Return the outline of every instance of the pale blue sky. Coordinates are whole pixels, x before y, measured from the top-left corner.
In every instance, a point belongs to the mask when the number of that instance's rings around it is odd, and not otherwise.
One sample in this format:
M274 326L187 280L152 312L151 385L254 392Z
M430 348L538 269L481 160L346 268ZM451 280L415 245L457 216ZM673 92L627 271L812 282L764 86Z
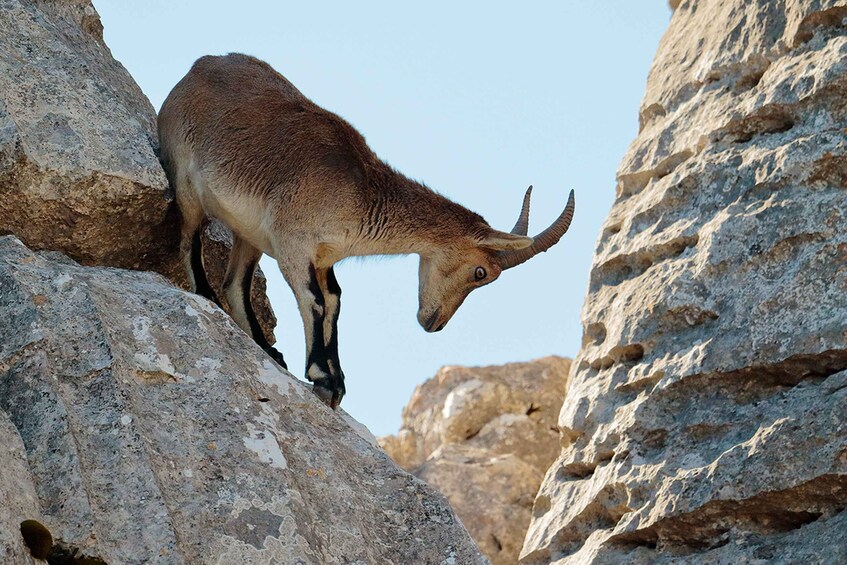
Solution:
M597 234L614 196L616 167L637 129L637 113L651 59L671 14L664 0L580 0L521 3L499 8L490 3L311 2L179 0L93 0L105 27L105 41L158 109L171 88L201 55L246 52L269 62L315 102L347 119L363 133L378 155L409 176L480 213L494 226L508 231L516 219L524 189L534 184L531 235L546 227L562 209L570 188L576 191L577 210L570 231L556 247L524 265L504 273L497 282L473 293L442 332L428 335L417 324L417 256L347 261L335 269L344 292L340 323L340 352L349 390L342 406L379 436L398 431L401 411L416 387L444 365L484 365L527 360L551 354L574 356L581 341L580 312ZM261 262L269 281L269 294L279 320L277 343L297 377L302 377L304 361L303 329L291 294L272 262L266 258Z

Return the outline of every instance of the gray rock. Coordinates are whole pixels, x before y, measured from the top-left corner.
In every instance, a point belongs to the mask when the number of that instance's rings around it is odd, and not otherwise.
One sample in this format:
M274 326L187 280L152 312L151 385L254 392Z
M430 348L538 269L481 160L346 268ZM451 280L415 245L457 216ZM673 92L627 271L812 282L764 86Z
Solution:
M0 203L0 230L16 234L31 247L63 250L80 261L145 269L168 262L177 242L175 221L166 222L169 204L167 181L158 161L155 116L152 106L121 64L114 60L103 42L98 15L89 2L38 2L23 0L1 0L0 7L0 132L0 184L4 193Z
M345 423L344 415L330 410L300 382L278 367L221 311L202 298L173 287L157 274L81 266L57 253L34 253L13 237L0 238L0 371L0 554L17 563L27 563L18 532L23 519L39 520L54 537L54 552L118 564L349 563L485 563L445 500L424 483L400 470L383 452Z
M158 271L184 287L187 281L178 253L178 219L165 175L157 156L156 112L123 66L113 59L103 40L100 19L89 0L58 1L0 0L0 207L0 234L13 233L33 249L60 250L83 264ZM204 259L219 295L229 247L228 233L213 226L206 230ZM260 273L253 291L254 308L271 343L275 319L266 297L264 277Z
M521 563L731 563L780 562L837 563L847 560L843 508L847 507L847 245L847 64L846 5L833 1L797 0L714 1L684 0L678 4L653 64L640 114L641 130L620 166L617 197L598 241L583 316L585 337L559 418L563 449L539 489Z
M0 563L28 565L37 563L30 553L21 534L21 523L25 520L43 521L33 483L27 464L25 448L17 431L5 413L0 412L0 483Z

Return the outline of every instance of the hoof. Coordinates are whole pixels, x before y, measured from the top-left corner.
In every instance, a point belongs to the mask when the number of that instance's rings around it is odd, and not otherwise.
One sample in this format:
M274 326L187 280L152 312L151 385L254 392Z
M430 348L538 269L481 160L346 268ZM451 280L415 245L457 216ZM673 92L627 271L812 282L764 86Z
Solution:
M326 404L334 410L338 407L346 391L344 383L344 373L339 371L336 375L331 374L330 369L323 364L313 363L308 366L305 377L313 383L313 392Z
M313 385L313 392L326 404L334 410L338 408L346 391L344 386L343 381L336 381L335 386L331 387L331 382L318 382Z
M287 365L283 357L282 353L272 346L269 346L263 350L278 364L284 369L288 369Z

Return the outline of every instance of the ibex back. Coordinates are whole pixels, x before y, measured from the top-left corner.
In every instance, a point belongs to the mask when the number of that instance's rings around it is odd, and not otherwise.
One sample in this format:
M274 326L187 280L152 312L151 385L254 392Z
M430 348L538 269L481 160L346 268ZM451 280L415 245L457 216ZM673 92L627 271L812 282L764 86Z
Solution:
M349 256L417 253L420 257L418 322L429 332L441 330L471 291L497 279L501 271L519 264L554 245L567 230L574 211L573 192L562 215L536 238L526 237L530 190L526 194L519 220L511 233L494 230L482 217L395 171L372 152L361 134L340 117L315 105L266 63L244 54L200 58L166 98L159 115L160 154L182 217L181 248L193 291L219 303L206 278L201 259L200 228L206 216L220 219L232 230L234 240L224 283L225 295L236 323L284 367L283 356L266 341L250 305L249 290L256 266L263 252L275 258L284 277L293 290L305 328L307 357L305 374L320 397L335 409L346 391L338 356L337 324L341 291L333 272L333 264Z

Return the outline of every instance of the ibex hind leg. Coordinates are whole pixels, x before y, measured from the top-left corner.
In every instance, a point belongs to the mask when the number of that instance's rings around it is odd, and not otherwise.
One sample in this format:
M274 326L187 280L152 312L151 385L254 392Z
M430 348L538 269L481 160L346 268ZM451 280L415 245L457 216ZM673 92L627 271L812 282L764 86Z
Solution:
M240 327L253 338L256 343L266 351L271 358L284 368L287 368L283 355L269 343L259 323L252 306L251 297L252 282L257 265L262 253L237 235L233 233L233 245L230 255L224 282L224 292L230 307L233 318Z
M187 179L177 181L175 189L177 202L181 218L181 231L180 252L187 274L191 290L196 293L214 302L220 307L220 301L209 283L203 263L202 256L202 231L205 215Z

